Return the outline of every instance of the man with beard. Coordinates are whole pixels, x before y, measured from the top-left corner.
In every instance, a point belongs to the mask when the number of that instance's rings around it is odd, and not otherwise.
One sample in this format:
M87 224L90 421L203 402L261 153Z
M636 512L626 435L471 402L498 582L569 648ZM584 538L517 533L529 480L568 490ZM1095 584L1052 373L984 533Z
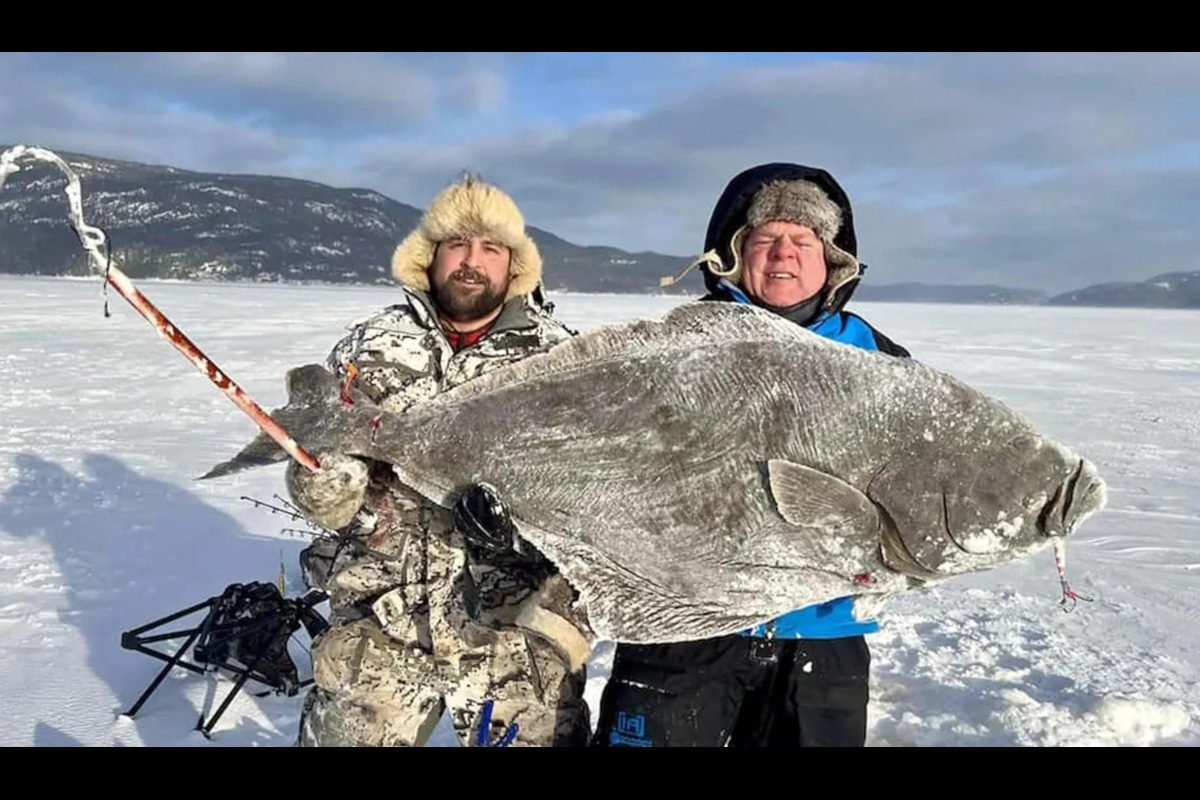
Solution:
M583 695L588 644L571 612L572 590L536 550L493 552L486 538L506 526L489 486L470 487L451 512L400 485L389 466L336 453L318 453L321 470L317 474L291 463L285 479L294 501L312 520L337 533L301 554L306 582L330 593L332 627L313 645L314 686L306 700L298 741L304 746L424 745L445 709L459 738L465 745L492 744L575 746L587 743L589 718ZM334 347L327 364L346 385L353 383L387 412L400 412L479 375L548 349L572 335L540 300L541 257L513 200L498 188L468 176L443 190L392 256L393 275L403 284L404 300L359 323Z

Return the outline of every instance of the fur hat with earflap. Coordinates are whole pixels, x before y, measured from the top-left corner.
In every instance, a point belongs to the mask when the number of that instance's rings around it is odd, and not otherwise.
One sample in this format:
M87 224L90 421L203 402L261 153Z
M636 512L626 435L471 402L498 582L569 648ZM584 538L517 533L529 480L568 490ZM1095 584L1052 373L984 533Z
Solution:
M825 309L841 309L852 294L865 267L856 259L857 243L850 201L837 181L826 170L797 164L777 162L762 164L746 169L731 179L714 206L705 237L704 252L677 276L661 278L660 283L664 287L676 283L694 267L700 266L709 293L719 296L723 294L722 282L741 283L741 246L746 235L759 225L774 220L790 221L810 227L824 244L827 278L823 292Z
M533 292L541 281L542 260L536 244L526 232L523 216L512 198L500 189L470 174L440 191L425 211L418 226L397 247L392 258L392 274L400 282L412 288L427 291L430 287L428 271L433 261L437 246L441 242L459 237L486 236L510 249L509 286L505 301Z
M827 287L836 287L859 274L859 263L854 256L838 247L834 241L842 227L842 210L818 185L806 180L780 180L767 183L757 191L747 211L745 225L735 236L731 247L734 257L733 268L726 274L737 283L741 273L740 251L745 236L756 227L771 221L791 222L810 228L824 244L824 255L828 272Z

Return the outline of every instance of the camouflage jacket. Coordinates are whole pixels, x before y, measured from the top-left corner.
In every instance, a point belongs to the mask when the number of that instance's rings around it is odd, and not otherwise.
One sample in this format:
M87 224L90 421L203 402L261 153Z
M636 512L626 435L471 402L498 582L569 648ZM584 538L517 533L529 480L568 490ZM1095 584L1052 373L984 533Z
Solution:
M456 630L443 638L447 648L461 648L462 629L477 621L487 626L510 625L519 605L532 591L544 591L550 566L522 568L469 564L462 538L454 529L452 514L399 484L387 464L374 463L364 505L350 525L339 533L339 548L323 588L329 592L335 624L373 615L390 637L449 659L455 656L439 645L438 630ZM487 372L544 351L574 334L551 317L548 309L523 296L506 303L490 332L477 343L454 353L441 328L427 293L405 287L405 300L351 326L348 334L334 346L326 365L344 381L351 375L359 388L387 411L399 412Z

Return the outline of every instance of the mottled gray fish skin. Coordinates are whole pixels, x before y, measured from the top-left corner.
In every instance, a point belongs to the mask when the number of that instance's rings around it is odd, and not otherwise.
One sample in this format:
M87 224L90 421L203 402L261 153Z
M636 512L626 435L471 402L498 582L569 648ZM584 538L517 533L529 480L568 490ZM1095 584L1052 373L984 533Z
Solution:
M1007 406L928 366L827 340L766 311L743 305L697 301L679 306L660 321L644 320L600 328L456 388L401 414L383 414L360 395L346 407L334 377L320 366L303 367L289 373L289 405L273 416L309 450L336 450L390 462L402 482L434 501L449 506L463 485L482 480L496 486L509 505L520 532L552 560L580 593L590 624L600 638L631 642L682 641L735 632L799 607L848 595L885 595L1025 557L1074 531L1105 502L1105 486L1090 463L1040 433ZM212 476L286 457L263 435Z

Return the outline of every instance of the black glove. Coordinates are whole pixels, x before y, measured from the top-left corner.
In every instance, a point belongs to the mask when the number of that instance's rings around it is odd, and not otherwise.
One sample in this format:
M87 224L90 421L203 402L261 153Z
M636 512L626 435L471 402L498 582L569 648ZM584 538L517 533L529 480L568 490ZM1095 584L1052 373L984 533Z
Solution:
M472 484L460 494L453 509L456 528L464 537L469 547L488 557L516 555L518 544L515 528L508 510L499 497L495 488L485 483Z

